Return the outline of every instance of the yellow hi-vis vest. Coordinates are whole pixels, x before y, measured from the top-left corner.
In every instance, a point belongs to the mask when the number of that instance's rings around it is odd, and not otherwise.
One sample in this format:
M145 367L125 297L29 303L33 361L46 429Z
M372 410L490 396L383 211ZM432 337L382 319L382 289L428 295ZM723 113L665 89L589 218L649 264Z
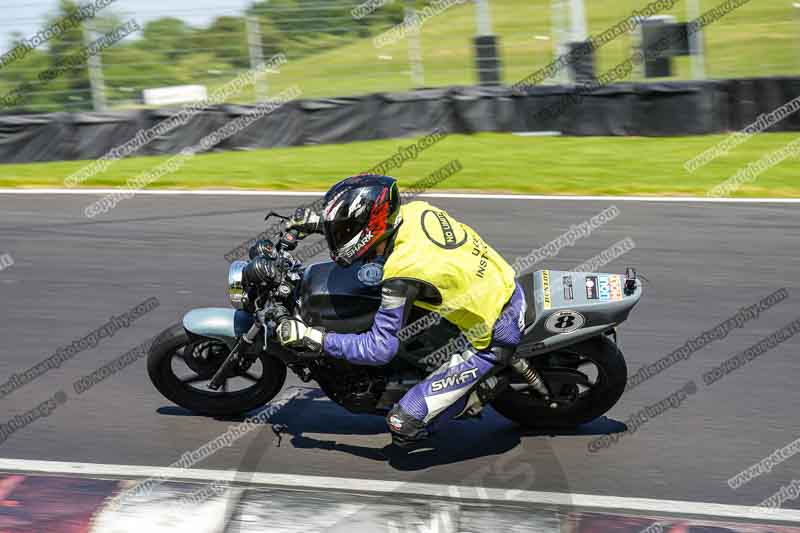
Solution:
M393 250L384 264L383 280L401 278L417 280L431 285L439 291L443 301L438 306L416 300L416 306L435 312L458 327L475 348L484 349L491 344L493 326L515 290L515 274L511 266L470 227L458 222L444 211L422 201L415 201L401 207L402 223L398 230Z

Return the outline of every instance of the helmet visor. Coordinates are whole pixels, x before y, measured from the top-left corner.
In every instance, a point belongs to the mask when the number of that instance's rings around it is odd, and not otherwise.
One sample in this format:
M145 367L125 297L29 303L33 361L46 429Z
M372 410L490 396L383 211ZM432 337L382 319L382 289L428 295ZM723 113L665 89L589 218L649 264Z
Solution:
M371 241L372 237L368 227L372 203L364 196L365 191L349 190L343 192L338 198L334 198L324 214L323 219L324 232L331 255L334 260L341 263L349 264L360 255L363 248Z

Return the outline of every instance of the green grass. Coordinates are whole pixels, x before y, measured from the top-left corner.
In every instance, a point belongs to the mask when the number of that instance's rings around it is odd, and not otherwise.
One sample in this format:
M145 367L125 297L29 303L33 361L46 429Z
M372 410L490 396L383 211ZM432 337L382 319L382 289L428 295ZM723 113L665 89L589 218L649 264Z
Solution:
M454 159L461 161L464 169L440 184L435 190L516 192L521 193L614 195L629 194L646 195L665 194L702 196L709 189L733 175L739 169L796 139L798 134L761 134L691 174L684 172L683 163L723 139L724 135L693 137L648 138L632 137L527 137L487 133L475 135L451 135L390 173L400 180L401 187L408 186ZM199 155L177 171L152 184L152 188L241 188L287 190L325 190L338 179L370 168L394 154L399 147L411 144L410 138L366 142ZM0 187L61 187L65 177L88 162L64 162L0 165ZM769 169L755 181L740 188L733 196L800 197L800 178L796 157ZM139 157L118 161L103 173L85 182L82 186L93 187L117 186L168 159L164 157Z
M753 0L703 30L707 48L706 76L716 78L797 75L800 71L800 10L793 8L791 0ZM289 62L281 68L281 73L269 76L271 94L296 84L303 90L303 98L326 96L345 96L385 91L401 91L415 87L408 68L408 37L392 45L376 49L371 38L361 39L315 55L295 60L289 54ZM491 0L492 29L500 39L503 82L509 86L553 60L551 34L551 0ZM425 87L477 84L472 41L475 34L475 18L473 2L465 2L427 20L422 27L421 37ZM599 34L648 4L650 0L590 0L586 5L589 33ZM632 37L624 35L600 48L597 54L596 68L598 73L604 72L631 55ZM689 58L683 57L675 59L675 79L691 79ZM678 0L673 9L663 13L674 15L678 21L687 21L686 0ZM702 12L719 5L723 0L700 0ZM252 94L242 94L242 101L252 101Z

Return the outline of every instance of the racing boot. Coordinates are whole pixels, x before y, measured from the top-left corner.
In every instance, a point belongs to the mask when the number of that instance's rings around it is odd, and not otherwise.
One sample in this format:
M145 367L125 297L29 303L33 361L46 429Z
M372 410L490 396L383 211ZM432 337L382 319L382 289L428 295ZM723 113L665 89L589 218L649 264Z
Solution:
M387 416L387 422L392 438L392 443L396 446L408 449L414 448L425 441L430 437L430 432L424 423L405 412L398 403L392 409Z

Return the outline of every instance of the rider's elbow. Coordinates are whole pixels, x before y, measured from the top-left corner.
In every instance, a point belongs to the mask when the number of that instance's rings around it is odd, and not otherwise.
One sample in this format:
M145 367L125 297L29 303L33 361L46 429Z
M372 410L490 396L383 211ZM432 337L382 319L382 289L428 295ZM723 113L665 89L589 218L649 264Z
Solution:
M393 336L377 339L371 355L372 363L376 365L384 365L389 363L394 357L397 354L399 346L399 340Z

